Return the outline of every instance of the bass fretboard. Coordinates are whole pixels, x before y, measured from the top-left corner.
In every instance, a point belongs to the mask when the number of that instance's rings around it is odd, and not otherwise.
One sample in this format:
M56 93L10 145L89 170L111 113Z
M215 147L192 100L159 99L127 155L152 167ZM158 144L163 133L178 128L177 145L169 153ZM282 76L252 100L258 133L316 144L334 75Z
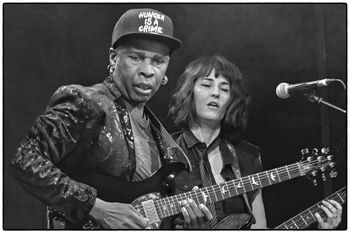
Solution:
M317 221L317 220L314 216L315 213L318 212L324 220L326 217L326 215L322 209L320 208L321 202L316 203L316 204L304 211L292 218L278 226L274 229L304 229L311 225L313 223ZM330 200L334 200L338 202L340 204L344 204L346 201L346 188L344 187L341 189L324 199L325 200L329 201Z

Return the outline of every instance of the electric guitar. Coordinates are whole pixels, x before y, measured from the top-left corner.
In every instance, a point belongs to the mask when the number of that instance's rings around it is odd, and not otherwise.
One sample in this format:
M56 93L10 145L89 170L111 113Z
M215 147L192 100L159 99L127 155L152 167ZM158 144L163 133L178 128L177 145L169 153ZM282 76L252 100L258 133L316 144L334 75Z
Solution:
M176 174L186 169L185 165L179 162L175 162L164 166L153 175L147 179L137 182L130 182L100 173L86 173L74 179L87 184L97 189L98 197L104 201L113 202L129 203L142 215L150 220L150 224L153 229L158 229L163 219L180 213L181 206L180 201L189 198L193 199L197 204L202 203L206 204L216 202L258 189L302 176L313 174L319 170L326 170L327 167L334 167L335 162L332 162L332 155L326 157L318 155L317 159L310 156L306 160L281 167L235 179L226 182L179 194L172 196L163 197L172 191L170 190ZM100 229L101 227L94 219L90 219L80 228L89 229ZM52 214L57 219L62 219L58 212L53 211Z
M276 229L304 229L311 225L313 223L317 221L317 220L314 216L315 213L318 212L324 220L326 218L326 214L324 212L320 207L321 203L321 201L311 207L302 212L290 219L275 228ZM346 201L346 187L344 187L323 200L327 200L325 201L333 200L337 201L340 204L344 204Z

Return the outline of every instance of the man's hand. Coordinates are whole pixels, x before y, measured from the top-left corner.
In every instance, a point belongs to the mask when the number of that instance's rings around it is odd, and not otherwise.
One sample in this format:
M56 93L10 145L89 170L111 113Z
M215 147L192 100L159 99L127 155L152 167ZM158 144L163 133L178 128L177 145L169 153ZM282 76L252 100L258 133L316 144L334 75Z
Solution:
M319 213L316 213L315 216L318 222L318 228L321 229L333 229L337 227L340 224L341 220L342 210L342 206L337 202L333 200L328 201L330 202L324 201L322 201L322 203L321 207L324 212L326 215L327 219L324 221L321 217Z
M142 216L129 204L118 203L114 203L106 202L100 199L96 198L95 203L89 214L96 219L102 226L103 228L108 229L145 229L149 227L147 219Z
M197 204L192 199L188 199L186 200L182 200L181 203L182 205L181 212L184 218L184 220L175 224L175 229L198 229L202 228L203 224L208 221L212 219L213 217L209 210L204 204L199 204L197 207ZM198 188L196 185L193 189L193 190L197 190Z

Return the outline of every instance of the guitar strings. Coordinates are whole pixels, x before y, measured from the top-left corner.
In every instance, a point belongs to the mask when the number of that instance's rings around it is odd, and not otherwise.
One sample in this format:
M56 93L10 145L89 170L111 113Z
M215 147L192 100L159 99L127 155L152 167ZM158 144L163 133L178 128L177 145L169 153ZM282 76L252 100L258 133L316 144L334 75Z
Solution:
M313 215L317 212L321 215L322 218L326 217L326 214L322 211L317 211L320 209L319 205L321 204L321 201L311 207L302 212L301 213L276 227L275 229L290 229L294 227L296 225L299 230L301 226L302 228L300 229L303 229L308 226L310 225L317 220ZM346 193L344 189L346 188L344 187L328 197L323 200L325 200L329 201L330 200L334 200L341 204L345 203Z
M224 183L211 186L212 191L209 190L208 187L204 187L198 190L186 192L180 194L159 199L155 201L155 207L162 218L173 215L179 212L181 207L179 201L190 197L199 200L199 197L203 197L202 194L206 189L206 192L210 197L214 195L217 200L216 193L221 193L220 189ZM304 161L282 167L273 169L266 171L261 172L255 175L259 177L260 181L263 180L268 180L270 185L274 183L270 179L268 173L276 172L279 179L277 183L281 182L284 178L291 179L295 177L291 176L300 173L302 174L297 176L303 176L301 167L308 165L312 165L320 163L321 161ZM232 188L236 188L236 194L237 190L236 185L238 180L242 185L243 190L246 192L254 190L245 190L247 184L252 186L251 179L254 175L242 177L234 180L224 182L228 189ZM135 208L141 209L142 213L141 214L145 215L141 204L135 206ZM213 198L209 198L211 203ZM177 197L180 197L180 200L177 200ZM172 203L174 203L171 208ZM165 208L160 208L165 206Z
M221 186L217 185L211 186L213 190L211 191L206 187L202 188L202 189L185 193L156 200L155 202L155 206L158 212L158 213L162 214L162 212L159 205L164 206L168 206L171 208L165 208L164 212L169 211L170 216L174 214L178 213L181 207L178 203L179 201L184 199L182 196L186 198L191 197L199 199L202 195L203 189L206 189L207 193L210 195L214 194L216 198L215 192L219 191ZM299 165L307 164L311 165L314 163L320 163L316 161L311 162L305 161L282 167L259 173L256 175L260 175L261 179L266 179L272 184L266 172L275 172L281 170L279 176L280 180L287 178L290 179L294 177L290 176L296 174L295 171L300 174L301 170ZM245 187L247 184L251 184L250 177L246 176L241 178L225 182L228 188L235 187L234 181L240 180ZM170 203L175 203L175 211L174 208L174 204L172 208ZM287 169L289 167L297 167L296 168ZM180 200L177 200L178 195L180 198ZM169 216L167 213L165 213L165 216ZM216 187L217 191L214 191ZM247 191L252 191L251 189ZM211 197L210 200L212 203ZM164 203L163 205L162 200Z

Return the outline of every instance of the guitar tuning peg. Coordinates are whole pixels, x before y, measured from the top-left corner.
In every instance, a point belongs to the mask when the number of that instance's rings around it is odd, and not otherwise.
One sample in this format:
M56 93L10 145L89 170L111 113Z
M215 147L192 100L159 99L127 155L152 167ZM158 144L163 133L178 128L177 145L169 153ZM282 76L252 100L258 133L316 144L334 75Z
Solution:
M324 174L323 171L321 176L323 181L326 181L327 177L326 179L325 172Z
M327 158L327 160L331 161L332 159L333 161L333 155L328 155Z
M337 176L337 172L335 168L335 163L333 162L329 165L331 168L331 170L329 174L331 178L336 178Z
M301 154L304 156L308 154L309 152L308 148L305 148L301 150Z
M315 176L319 173L317 171L313 171L311 172L312 176L316 177Z
M317 148L313 148L312 151L312 155L317 156L318 154L318 149Z
M336 178L337 176L337 171L334 169L332 169L330 173L330 177L332 178Z
M329 147L325 147L321 149L321 153L325 154L326 156L328 154L330 150Z
M317 186L317 180L315 179L312 180L314 186Z
M318 156L317 159L320 163L321 162L324 160L324 156Z

